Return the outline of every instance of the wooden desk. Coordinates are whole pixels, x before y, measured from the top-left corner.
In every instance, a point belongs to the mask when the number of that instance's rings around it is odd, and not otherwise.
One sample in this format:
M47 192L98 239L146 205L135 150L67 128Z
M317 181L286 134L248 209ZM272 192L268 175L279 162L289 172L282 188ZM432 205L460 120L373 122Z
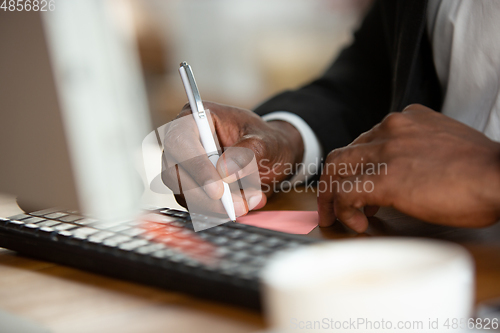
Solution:
M37 321L55 332L157 332L252 332L265 327L263 317L255 312L196 299L180 294L109 278L49 263L21 257L8 250L0 250L0 309ZM460 229L430 225L410 218L390 209L383 209L371 221L370 227L364 235L357 235L338 224L325 229L316 228L309 236L330 239L353 237L397 236L425 237L448 240L462 244L471 252L476 262L476 289L478 302L500 296L500 224L482 230ZM316 196L314 192L302 193L281 193L270 199L265 209L316 210ZM17 213L17 209L12 201L0 196L0 215Z

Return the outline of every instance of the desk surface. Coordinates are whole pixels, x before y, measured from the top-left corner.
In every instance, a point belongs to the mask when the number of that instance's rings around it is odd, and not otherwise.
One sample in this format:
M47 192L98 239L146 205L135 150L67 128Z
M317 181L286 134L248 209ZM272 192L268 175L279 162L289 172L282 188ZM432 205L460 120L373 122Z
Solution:
M55 332L208 332L252 332L265 327L264 319L260 314L247 310L200 300L180 294L105 277L66 267L22 257L11 251L0 249L0 309L34 320ZM459 229L432 225L410 218L390 209L382 209L371 221L370 227L364 235L356 235L338 223L329 228L316 228L310 233L311 237L334 239L350 237L397 236L436 238L456 242L464 245L472 254L476 262L476 298L477 302L500 296L500 224L484 229ZM302 193L280 193L271 198L265 210L316 210L316 196L314 192ZM15 214L19 211L12 198L0 196L0 216Z

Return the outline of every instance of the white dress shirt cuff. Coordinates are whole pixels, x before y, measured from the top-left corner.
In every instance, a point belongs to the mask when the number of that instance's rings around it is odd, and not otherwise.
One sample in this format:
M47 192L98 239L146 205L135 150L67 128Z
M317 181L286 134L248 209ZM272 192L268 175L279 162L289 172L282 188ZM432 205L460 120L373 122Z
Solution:
M276 111L262 116L262 119L268 122L278 120L287 122L294 126L300 132L304 145L304 154L302 162L299 166L294 175L290 180L291 184L307 182L305 181L317 174L322 161L323 151L321 144L313 131L307 123L300 117L290 112L282 111Z

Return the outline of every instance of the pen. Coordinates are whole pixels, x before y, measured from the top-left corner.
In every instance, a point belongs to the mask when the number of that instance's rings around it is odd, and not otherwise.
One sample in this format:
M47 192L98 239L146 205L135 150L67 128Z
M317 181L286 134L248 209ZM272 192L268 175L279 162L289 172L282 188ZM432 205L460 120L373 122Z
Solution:
M201 141L211 163L216 167L217 162L220 157L217 148L214 138L215 132L213 135L210 127L202 101L190 66L186 62L182 62L179 69L180 75L185 89L196 124L199 131ZM226 182L223 181L224 191L221 201L229 217L232 221L236 221L235 210L229 186Z

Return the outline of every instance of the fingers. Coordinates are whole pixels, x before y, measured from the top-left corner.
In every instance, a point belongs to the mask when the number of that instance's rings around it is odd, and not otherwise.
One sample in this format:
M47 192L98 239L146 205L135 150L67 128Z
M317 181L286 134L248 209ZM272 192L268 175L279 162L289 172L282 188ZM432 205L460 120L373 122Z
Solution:
M366 216L361 210L354 207L350 206L346 203L341 200L334 200L334 207L335 211L337 214L337 218L344 224L353 230L359 233L363 233L368 227L368 221Z
M199 186L181 164L176 164L174 167L164 168L162 172L162 180L175 194L177 202L191 211L201 214L210 215L213 213L220 215L225 215L226 213L222 205L220 200L209 197ZM260 182L255 183L252 178L258 178L258 173L252 176L248 176L237 183L230 184L231 193L237 217L248 213L249 210L262 208L266 203L267 199L260 189ZM168 154L164 152L164 159L170 159L165 165L173 163ZM240 190L240 185L245 190Z
M217 171L211 162L208 158L206 154L179 163L182 167L192 178L198 186L202 187L209 197L215 200L221 199L224 191L223 183Z
M318 192L317 202L318 206L319 226L322 227L327 227L333 225L336 219L333 203L333 198L332 193L328 193L326 192L322 193Z
M179 191L176 195L176 201L183 206L189 209L190 212L200 213L213 213L217 215L227 215L221 201L210 198L203 189L199 187L186 171L181 166L177 166L170 168L166 171L171 175L169 179L171 182L179 184ZM173 177L178 177L178 180L173 181ZM210 215L214 214L207 214Z
M241 190L241 196L247 203L249 211L250 210L258 209L263 207L267 202L267 198L260 188L255 188L243 187L245 188Z
M164 139L164 152L167 157L167 168L179 163L182 167L193 179L198 186L202 187L211 199L221 199L223 192L223 184L220 177L215 168L208 158L199 138L198 130L192 117L189 114L175 120L170 124Z
M190 159L201 155L205 153L205 151L201 143L199 133L195 122L190 113L183 111L178 118L169 123L166 129L163 145L165 151L169 153L176 161L181 161Z
M255 195L250 197L248 201L249 209L250 210L256 210L262 208L266 205L267 201L267 197L263 192L259 190Z
M322 176L318 185L318 190L323 188L322 192L318 191L318 201L319 223L320 227L326 227L332 225L337 218L344 224L357 232L364 232L368 226L368 221L366 217L374 215L377 211L379 206L390 206L389 195L385 191L383 178L376 176L367 176L365 175L333 180L330 176ZM361 211L365 207L365 214Z
M378 157L380 154L380 145L368 143L364 144L359 144L355 146L349 146L333 150L327 157L322 172L336 178L344 178L356 175L369 174L378 174L383 165L378 165Z
M220 157L217 164L217 169L218 173L223 180L228 183L234 182L251 174L258 172L258 166L257 162L261 157L263 149L262 150L263 144L260 139L254 136L245 136L233 146L227 149Z
M199 187L185 170L181 167L177 165L176 166L165 170L164 173L169 173L168 180L170 186L178 184L178 191L175 195L177 202L188 209L192 213L196 213L211 216L227 217L227 214L222 204L221 200L210 198L203 189ZM261 198L261 194L256 191L250 193L249 197L258 196L258 203L254 199L252 203L247 203L241 194L239 188L237 188L231 193L236 215L239 216L246 214L250 207L259 205ZM174 178L178 178L178 180L174 180Z

